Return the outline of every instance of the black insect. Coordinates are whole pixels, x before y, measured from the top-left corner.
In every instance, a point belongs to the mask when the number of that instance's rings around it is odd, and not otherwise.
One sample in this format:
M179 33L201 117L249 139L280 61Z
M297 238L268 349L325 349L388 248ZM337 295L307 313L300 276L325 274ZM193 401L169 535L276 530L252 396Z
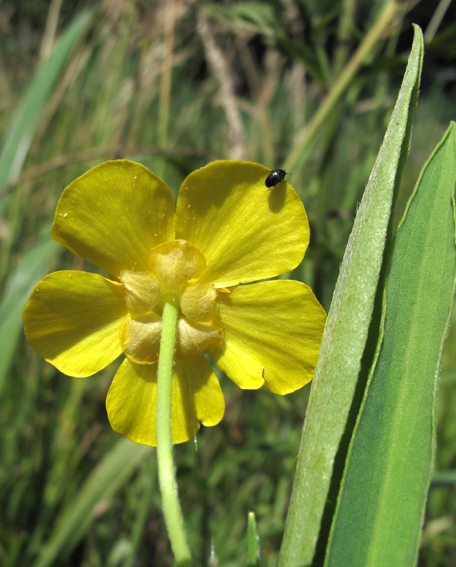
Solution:
M285 170L280 169L276 169L276 170L271 171L265 181L265 185L269 188L274 187L284 179L287 173Z

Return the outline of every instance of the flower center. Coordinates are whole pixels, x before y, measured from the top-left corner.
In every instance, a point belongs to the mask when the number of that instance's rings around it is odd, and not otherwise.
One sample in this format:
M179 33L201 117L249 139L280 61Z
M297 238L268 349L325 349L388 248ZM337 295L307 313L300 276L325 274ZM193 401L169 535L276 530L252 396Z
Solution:
M202 284L198 283L206 268L205 258L197 248L185 240L175 240L157 246L152 249L149 259L150 270L146 272L137 272L125 270L120 277L125 289L129 313L122 323L120 334L121 345L127 357L134 362L141 364L152 364L158 361L162 326L162 314L164 302L172 300L178 302L179 306L176 339L176 359L185 359L215 349L223 340L223 328L217 317L217 292L212 284Z

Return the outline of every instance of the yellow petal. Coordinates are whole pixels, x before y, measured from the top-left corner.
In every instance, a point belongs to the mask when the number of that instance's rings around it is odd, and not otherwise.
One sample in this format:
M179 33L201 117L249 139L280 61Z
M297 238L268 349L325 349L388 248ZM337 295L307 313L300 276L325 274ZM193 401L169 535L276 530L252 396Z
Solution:
M52 273L41 280L33 291L23 313L26 337L39 354L65 374L76 377L84 377L92 375L105 367L118 357L122 351L119 339L119 331L122 319L127 313L124 289L121 284L108 280L96 274L76 271L62 271Z
M52 233L53 238L84 259L104 269L109 273L118 277L123 269L142 272L148 270L148 256L153 247L174 238L174 201L170 190L164 182L142 165L126 160L119 160L104 163L92 169L77 179L65 189L57 205Z
M106 403L109 420L113 429L135 442L156 447L156 421L157 365L137 365L125 359L115 376L107 396ZM177 363L173 377L172 390L172 439L175 444L187 441L195 435L200 426L196 414L206 425L216 425L223 415L224 403L219 384L210 366L202 356L193 360L190 364L186 361Z
M318 355L326 318L326 314L309 287L300 282L285 280L278 280L237 287L228 294L219 299L220 320L224 329L224 342L210 354L219 367L241 388L250 389L259 388L264 383L272 392L283 395L294 391L300 388L312 379Z
M197 419L205 426L213 426L218 424L224 416L225 404L223 394L218 380L210 365L203 356L199 356L183 361L177 361L175 371L182 383L188 385L190 394L193 398L194 408Z
M134 442L152 446L156 446L156 410L157 388L157 365L138 365L126 359L122 364L116 374L109 390L106 401L106 406L109 420L112 428ZM182 383L173 376L172 391L172 435L173 443L182 443L192 438L199 429L199 424L195 417L191 401L188 395L182 396Z
M291 270L301 262L308 244L310 231L303 204L291 186L284 181L269 190L264 184L270 170L258 164L238 161L216 161L190 174L183 182L178 198L176 216L176 238L188 240L200 250L206 259L207 269L199 283L212 282L219 287L235 285L239 282L248 282L273 277Z

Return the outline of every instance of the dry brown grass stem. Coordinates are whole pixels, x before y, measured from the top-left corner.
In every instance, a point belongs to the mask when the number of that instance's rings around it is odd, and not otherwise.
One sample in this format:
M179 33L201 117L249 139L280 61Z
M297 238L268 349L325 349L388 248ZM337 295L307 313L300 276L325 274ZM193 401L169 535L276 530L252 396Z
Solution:
M211 68L219 83L220 91L220 101L225 110L227 120L229 141L231 148L229 154L229 159L243 159L245 155L245 137L240 114L233 87L231 71L227 62L221 50L216 43L203 9L200 9L198 16L198 31L205 49L207 60Z
M51 0L48 12L47 20L40 51L40 61L46 60L50 55L52 51L55 39L58 21L61 8L62 0Z

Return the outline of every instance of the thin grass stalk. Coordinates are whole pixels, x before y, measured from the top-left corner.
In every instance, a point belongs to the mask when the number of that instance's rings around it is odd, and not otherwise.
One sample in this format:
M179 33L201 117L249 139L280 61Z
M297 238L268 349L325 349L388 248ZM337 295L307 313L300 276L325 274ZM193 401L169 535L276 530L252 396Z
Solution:
M346 66L331 90L308 125L307 125L303 134L290 155L285 165L285 169L296 172L302 169L305 161L325 122L346 91L361 65L374 51L381 37L390 24L393 17L401 5L397 1L392 1L385 9L374 24L353 56Z
M168 2L163 2L164 36L164 46L165 54L162 63L158 124L157 138L158 146L165 148L168 141L169 119L172 80L173 62L174 38L176 11L175 0ZM165 177L165 171L166 161L163 159L159 159L154 167L160 177Z
M451 0L441 0L425 32L424 37L426 43L430 42L434 37L437 30L440 25L451 2Z
M48 59L52 51L55 39L58 21L62 3L62 0L51 0L48 12L48 16L46 21L46 25L42 41L39 59L41 62Z
M333 74L336 78L340 73L349 55L349 45L350 37L355 26L355 21L354 21L356 10L356 0L342 0L342 9L337 32L337 44L334 61Z
M169 120L169 115L171 92L172 76L173 66L174 34L176 14L175 0L170 0L172 1L163 3L164 35L164 43L165 55L162 64L159 117L158 130L158 145L162 147L166 146L168 138Z

